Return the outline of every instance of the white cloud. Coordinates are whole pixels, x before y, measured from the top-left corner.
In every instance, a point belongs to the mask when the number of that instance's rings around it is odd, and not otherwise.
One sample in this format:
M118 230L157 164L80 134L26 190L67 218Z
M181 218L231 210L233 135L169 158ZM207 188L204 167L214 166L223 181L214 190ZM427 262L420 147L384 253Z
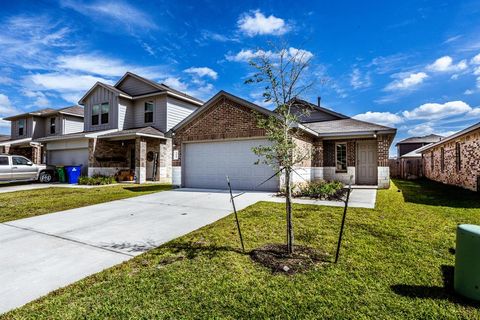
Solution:
M187 91L188 85L184 82L181 81L180 78L176 77L167 77L169 78L165 78L162 82L168 86L174 89L181 91Z
M210 68L206 67L191 67L189 68L184 70L184 72L201 77L209 77L215 80L217 79L218 75L218 73Z
M410 111L405 111L402 113L405 118L410 119L424 119L429 120L447 118L445 117L460 115L470 112L472 109L469 105L462 101L451 101L442 104L438 103L426 103Z
M254 51L250 49L242 49L241 51L236 54L228 54L225 56L226 60L230 61L241 62L247 62L255 58L265 55L269 56L273 56L273 54L270 50L268 51L260 50Z
M98 1L91 3L87 3L75 1L65 0L60 2L63 7L72 9L101 23L106 24L113 22L116 24L125 26L131 33L135 28L148 29L158 29L155 19L146 13L127 3L120 1Z
M237 22L238 27L242 32L251 37L258 35L282 35L288 32L290 28L283 19L271 15L267 17L259 10L255 10L241 15Z
M422 123L424 124L420 124L408 130L408 134L415 136L421 136L428 135L434 133L434 129L431 125L427 123Z
M40 91L33 91L27 90L23 92L26 97L27 97L35 99L32 105L32 107L40 108L44 108L50 105L50 102L44 93Z
M256 51L249 49L243 49L236 54L228 53L230 54L225 55L226 60L230 61L241 62L248 62L253 59L264 56L268 57L273 60L280 58L280 53L282 52L284 53L284 57L301 62L305 62L311 59L314 55L313 53L307 50L290 47L284 51L276 52L272 52L271 50L265 51L260 49Z
M436 72L456 72L465 70L468 66L466 60L462 60L456 64L453 63L453 59L449 56L443 56L435 61L435 62L427 66L427 70L433 71Z
M473 95L471 94L475 93L475 91L470 89L468 89L464 91L464 94L467 95Z
M376 123L379 124L392 127L396 125L397 124L401 123L405 120L400 116L389 112L376 112L368 111L368 112L354 116L353 118L356 119L368 122Z
M17 108L13 107L9 97L4 94L0 94L0 117L5 117L21 113Z
M469 116L476 117L480 116L480 107L475 107L477 108L473 108L468 114Z
M396 75L400 78L390 83L386 86L384 90L389 91L403 90L408 89L412 89L416 86L421 84L429 76L424 72L420 72L416 73L408 73L406 74L404 73Z
M351 86L355 89L365 88L370 86L371 84L371 79L369 74L364 75L363 76L361 72L358 68L354 68L351 74L350 75L350 82Z
M480 63L480 53L478 54L471 59L471 63L477 65L479 65Z
M129 66L122 61L117 59L107 57L95 54L80 54L78 55L62 56L58 57L57 62L57 67L64 69L84 72L106 76L121 76L128 70Z

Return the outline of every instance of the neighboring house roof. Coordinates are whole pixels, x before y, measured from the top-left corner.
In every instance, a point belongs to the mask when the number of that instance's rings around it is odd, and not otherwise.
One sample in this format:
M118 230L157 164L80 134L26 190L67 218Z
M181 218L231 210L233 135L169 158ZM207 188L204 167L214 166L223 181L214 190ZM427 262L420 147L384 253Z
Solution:
M11 137L8 135L0 135L0 142L2 141L6 141L10 140Z
M477 123L467 128L447 137L438 142L430 144L430 145L424 147L421 151L422 153L432 148L442 144L459 137L463 135L467 134L475 130L480 129L480 122Z
M78 102L81 106L85 103L85 99L99 86L103 87L118 94L120 96L124 98L132 100L141 98L152 95L159 94L169 94L173 96L178 98L185 99L199 105L203 104L203 101L180 91L171 88L163 84L157 83L151 80L147 79L135 74L130 72L126 72L125 74L114 86L100 82L98 82L89 90L85 94ZM128 77L132 77L142 82L146 83L154 88L154 91L144 94L133 96L119 88L120 84Z
M422 158L421 149L425 147L424 145L423 147L416 149L401 156L400 158Z
M160 92L166 91L167 92L173 93L182 97L190 99L203 104L203 101L187 94L183 92L176 90L162 83L158 83L140 76L131 72L126 72L124 76L119 80L117 82L114 87L118 87L127 77L132 77L138 80L146 83L157 89Z
M32 141L32 138L20 138L22 139L18 139L8 140L0 142L0 146L7 146L16 145L20 145L24 144L29 143Z
M107 138L120 138L140 136L158 138L164 138L164 133L150 126L146 127L143 127L139 128L129 129L113 132L112 132L98 136L98 138L102 139Z
M308 123L304 123L304 125L313 130L318 132L319 136L323 137L332 136L343 136L363 134L380 133L395 133L397 129L350 118L345 119L317 122Z
M45 137L35 139L35 142L45 142L58 141L68 139L94 138L100 136L100 135L118 131L118 129L110 129L108 130L97 131L81 132L73 133L62 135L47 136Z
M57 114L62 114L80 117L83 117L84 111L83 112L83 107L75 105L76 106L71 106L58 109L47 108L34 111L25 113L4 118L4 120L16 120L16 119L28 116L47 117L53 116Z
M433 134L428 135L419 137L411 137L400 141L396 143L396 145L403 144L408 144L427 143L434 143L442 140L444 137L439 135Z

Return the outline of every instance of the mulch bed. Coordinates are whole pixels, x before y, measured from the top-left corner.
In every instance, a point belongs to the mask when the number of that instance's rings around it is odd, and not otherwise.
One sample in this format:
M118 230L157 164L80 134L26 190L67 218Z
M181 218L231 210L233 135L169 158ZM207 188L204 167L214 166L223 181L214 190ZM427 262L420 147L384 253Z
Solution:
M304 246L296 245L295 244L292 256L287 254L287 246L284 244L268 244L251 251L250 256L254 261L270 269L275 273L283 273L289 275L307 271L317 265L329 263L329 254L319 250Z

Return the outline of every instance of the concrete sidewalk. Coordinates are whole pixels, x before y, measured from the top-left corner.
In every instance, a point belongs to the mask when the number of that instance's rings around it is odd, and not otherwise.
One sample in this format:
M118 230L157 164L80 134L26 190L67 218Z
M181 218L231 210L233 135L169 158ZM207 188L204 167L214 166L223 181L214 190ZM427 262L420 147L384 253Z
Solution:
M55 183L48 183L28 182L23 183L0 183L0 193L6 193L20 191L34 190L54 187L59 188L82 188L86 189L93 188L106 187L118 185L127 185L125 184L118 184L102 185L96 186L84 185L72 184L53 182Z
M150 249L211 223L230 214L232 210L228 191L213 190L178 189L54 213L0 224L0 313L13 309L42 296L54 290L127 260ZM272 194L259 192L248 192L235 200L238 211L258 201L270 199Z

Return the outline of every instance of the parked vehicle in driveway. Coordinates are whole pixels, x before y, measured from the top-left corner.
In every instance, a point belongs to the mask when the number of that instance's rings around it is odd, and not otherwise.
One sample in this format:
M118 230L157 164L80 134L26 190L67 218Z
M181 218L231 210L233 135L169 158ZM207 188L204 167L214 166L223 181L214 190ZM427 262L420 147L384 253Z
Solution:
M0 181L31 181L36 180L40 182L47 183L52 181L54 177L54 167L43 165L37 165L25 157L18 155L12 155L0 154Z

